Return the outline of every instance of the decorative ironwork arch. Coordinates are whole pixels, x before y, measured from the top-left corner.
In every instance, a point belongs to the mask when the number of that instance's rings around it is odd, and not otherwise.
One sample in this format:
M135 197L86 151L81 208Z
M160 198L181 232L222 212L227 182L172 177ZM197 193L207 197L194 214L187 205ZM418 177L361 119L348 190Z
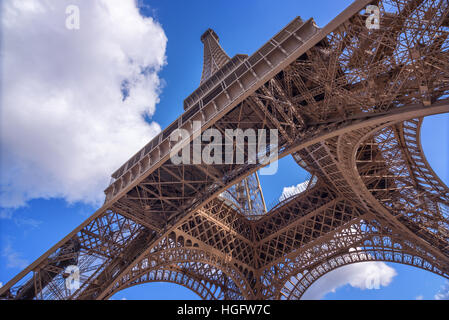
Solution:
M133 267L129 273L123 275L121 279L117 281L105 297L109 297L121 290L141 282L139 279L146 276L150 281L157 281L163 274L157 276L152 280L151 274L163 270L174 272L181 274L192 271L192 275L187 278L198 283L204 281L210 284L218 287L220 283L226 285L226 289L222 286L218 292L221 292L219 296L214 296L215 293L210 290L204 282L201 286L203 290L207 288L208 295L218 299L228 297L234 299L248 299L250 293L244 290L250 288L245 279L243 274L236 268L227 263L223 258L196 247L175 247L153 252L145 256ZM167 280L167 282L172 282L183 285L183 280L183 279ZM197 294L202 298L205 294ZM217 278L212 278L214 273ZM189 284L185 287L192 288ZM220 277L222 282L217 281ZM192 278L194 274L196 279Z
M222 290L222 284L224 283L219 281L226 278L228 282L233 281L224 274L218 275L214 280L212 273L218 274L217 270L212 266L200 263L193 263L196 265L202 265L197 268L189 268L185 266L170 266L152 269L137 275L121 286L108 295L105 299L109 299L118 292L137 285L156 282L164 282L173 283L184 287L190 290L199 296L202 300L212 300L227 299L231 298L236 299L241 298L240 292L226 292Z
M431 168L426 159L420 141L420 131L423 118L411 119L392 124L388 123L347 133L333 139L336 146L335 153L341 165L346 166L343 171L353 190L360 190L354 194L359 194L360 204L364 206L372 215L373 209L386 212L400 220L409 228L409 234L416 222L422 230L431 229L426 233L418 236L433 245L430 251L426 242L418 241L419 245L412 245L416 239L416 235L411 242L405 234L394 236L380 233L369 235L370 238L389 239L390 244L401 242L411 246L407 249L381 246L369 246L375 242L365 239L364 248L352 247L352 251L340 252L321 260L317 265L299 268L292 272L275 296L277 298L300 298L309 287L318 279L329 272L345 265L367 261L381 261L399 263L416 267L433 272L449 279L448 269L444 265L447 255L442 244L448 240L447 228L441 227L436 229L431 227L437 225L448 225L448 210L447 201L448 189ZM373 187L373 180L367 179L367 172L373 172L373 168L364 168L360 165L365 146L376 145L380 150L379 155L383 152L387 154L381 158L388 162L388 153L395 148L403 153L402 163L389 163L387 168L400 167L410 175L405 178L393 175L389 176L387 172L380 173L378 180L388 177L401 181L395 183L397 191L393 194L384 182L383 189ZM431 214L424 219L408 212L414 205L405 206L398 211L393 200L380 202L379 192L392 194L403 203L412 202L413 196L425 195L427 202L432 201L437 204L431 208L425 208ZM414 189L407 199L403 190L411 189L411 185L418 186L419 193ZM398 144L384 148L390 140L404 144L408 148L402 148ZM382 221L385 226L391 225L389 219ZM412 216L409 221L399 214ZM378 163L371 155L370 163ZM389 139L391 134L396 134L395 139ZM369 152L374 152L371 146ZM398 161L396 155L393 160ZM431 250L436 248L441 250Z
M360 220L359 224L337 234L331 241L317 246L303 255L309 255L319 247L323 247L320 253L314 256L310 264L300 264L304 260L297 257L295 262L285 263L289 272L283 275L282 280L273 298L278 299L300 299L307 289L320 278L330 272L340 267L355 263L379 261L397 263L416 267L433 273L449 279L449 273L440 262L420 247L414 245L412 241L407 240L398 235L391 235L389 230L381 226L375 221L368 222L364 220Z
M310 271L308 271L298 274L296 277L296 285L293 285L290 289L286 286L277 298L283 300L285 299L292 300L300 299L311 286L323 276L339 268L345 266L352 264L368 262L386 262L407 265L428 271L443 277L449 280L449 275L443 275L435 271L430 270L426 268L417 266L407 261L414 261L417 259L421 259L423 257L413 256L405 262L392 261L375 257L371 257L364 251L354 251L354 252L338 256L320 264L320 265ZM298 275L302 277L297 278ZM289 295L286 293L289 292Z
M297 17L250 57L239 55L227 62L218 44L218 38L211 30L205 34L207 78L184 102L185 113L181 116L112 174L111 184L105 190L105 205L0 289L0 299L102 299L147 270L173 268L182 264L198 262L213 266L233 279L233 285L243 298L263 299L276 297L277 291L294 272L309 270L340 255L348 257L361 247L375 258L376 241L396 239L401 248L387 248L385 253L399 252L417 262L422 261L444 274L449 272L449 255L448 192L428 165L419 142L419 124L414 120L430 114L449 112L448 57L449 3L445 0L378 0L382 23L381 30L370 30L365 23L365 8L373 0L357 0L320 30L311 18L306 22ZM188 134L181 144L193 149L196 133L200 134L210 127L224 132L229 129L279 130L278 143L267 145L266 151L282 157L293 154L298 163L317 178L303 195L284 201L259 220L248 220L218 198L224 192L276 158L270 156L267 163L227 164L173 164L169 159L174 146L169 136L177 129L184 129ZM65 267L73 264L80 265L81 287L73 293L65 287ZM369 221L370 230L361 228L361 221ZM376 235L370 243L364 243L370 235ZM193 124L196 120L202 123L197 130ZM220 70L209 64L213 59ZM421 27L422 21L427 21L425 29Z

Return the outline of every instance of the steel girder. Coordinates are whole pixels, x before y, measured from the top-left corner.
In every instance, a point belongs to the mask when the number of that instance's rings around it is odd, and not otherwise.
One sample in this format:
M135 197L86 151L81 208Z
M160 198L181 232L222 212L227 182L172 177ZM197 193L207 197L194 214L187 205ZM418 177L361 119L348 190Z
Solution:
M171 281L192 289L203 298L248 299L300 298L307 288L319 277L342 265L364 261L388 261L408 264L448 277L449 262L448 189L431 169L422 151L420 132L423 117L449 111L449 3L443 0L391 0L369 1L356 1L323 29L317 28L313 22L296 19L250 57L227 60L227 71L204 78L200 87L187 101L185 113L116 172L112 183L106 190L106 202L97 212L3 287L0 296L9 299L105 299L124 288L150 281ZM168 160L172 145L167 138L175 128L184 128L191 133L186 143L193 151L193 120L202 122L200 132L212 127L222 132L227 129L278 129L279 135L278 157L290 155L314 176L304 192L285 199L259 220L249 220L218 195L261 168L261 164L211 164L174 165ZM81 269L81 287L74 291L66 290L64 267L74 263ZM380 8L381 28L377 30L368 29L365 24L367 16L364 10L369 3Z

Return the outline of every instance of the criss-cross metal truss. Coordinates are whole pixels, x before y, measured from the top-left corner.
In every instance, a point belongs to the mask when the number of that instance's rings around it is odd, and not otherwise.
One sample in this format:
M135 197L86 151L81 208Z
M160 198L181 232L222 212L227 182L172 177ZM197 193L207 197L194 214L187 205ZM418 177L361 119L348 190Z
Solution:
M449 190L433 171L424 156L419 135L424 116L449 112L449 2L445 0L357 0L321 30L312 20L295 19L251 56L239 55L229 58L218 43L218 36L210 29L202 37L205 50L203 74L200 87L184 101L184 113L113 174L113 180L106 190L105 204L82 224L0 289L0 296L9 299L106 299L122 289L146 282L161 281L173 282L191 289L204 299L298 299L321 276L343 265L365 261L388 261L415 266L449 278ZM301 193L287 197L269 211L256 219L249 218L238 204L225 196L227 190L245 185L245 180L266 164L174 164L169 160L172 143L168 136L179 127L191 133L183 144L194 151L193 138L210 127L224 133L224 129L277 129L279 133L278 158L290 155L312 176ZM76 290L67 290L65 268L70 265L79 266L81 286ZM368 28L366 21L370 13L365 10L369 4L379 7L380 29ZM201 121L201 128L195 131L193 121Z

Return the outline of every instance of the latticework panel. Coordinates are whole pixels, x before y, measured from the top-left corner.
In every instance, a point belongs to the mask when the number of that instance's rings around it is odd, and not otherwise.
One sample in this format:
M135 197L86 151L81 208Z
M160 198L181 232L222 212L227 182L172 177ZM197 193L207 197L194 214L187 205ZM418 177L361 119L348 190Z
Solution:
M414 265L447 277L448 253L448 190L428 165L421 148L419 134L422 117L449 111L449 18L449 3L445 0L358 0L321 30L310 20L295 19L250 57L240 56L229 61L213 32L208 31L205 43L205 81L188 99L185 113L151 141L113 174L113 181L106 191L106 203L85 222L1 289L0 296L10 299L103 299L124 288L147 281L171 281L190 288L205 298L299 298L310 284L327 271L344 264L368 260L392 261ZM263 143L263 151L273 156L269 161L292 154L299 165L313 175L314 180L302 193L288 197L258 220L251 220L219 195L237 185L268 163L254 161L249 147ZM228 153L214 153L214 161L206 164L194 158L210 148L209 142L196 138L208 128L226 136L226 130L275 130L279 135L276 143L258 135L255 141L233 139L229 144L233 152L243 148L243 161L226 162ZM170 135L181 127L187 134L182 144L189 152L188 163L174 164L170 158L175 147ZM73 292L64 287L65 267L72 264L80 267L81 287ZM368 3L376 5L380 11L380 29L369 29L366 25Z

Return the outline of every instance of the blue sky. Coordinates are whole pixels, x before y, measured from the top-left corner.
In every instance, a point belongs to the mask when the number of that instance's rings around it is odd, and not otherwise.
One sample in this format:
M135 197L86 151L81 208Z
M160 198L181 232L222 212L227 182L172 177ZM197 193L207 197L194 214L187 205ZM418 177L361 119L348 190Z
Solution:
M323 26L352 2L345 0L336 1L328 0L305 1L293 0L285 0L278 2L264 0L216 1L205 0L187 1L146 0L141 2L140 13L145 16L151 16L160 24L168 40L165 53L166 63L158 74L163 84L158 90L159 102L155 104L155 110L147 118L148 122L157 123L164 128L182 113L182 101L198 86L201 77L203 48L199 36L208 28L213 28L219 36L221 45L231 57L238 53L251 54L295 17L300 15L304 20L313 17L319 26ZM0 212L0 282L5 283L83 221L98 208L98 204L60 197L48 196L42 197L38 196L27 200L25 205L13 208L4 206ZM397 272L389 285L378 290L362 290L347 284L325 295L324 299L433 299L445 284L445 280L433 274L410 267L394 264L387 264ZM449 184L449 118L446 114L426 118L423 129L422 141L425 153L430 163L445 183ZM305 173L288 157L280 160L278 173L274 176L260 177L265 198L268 204L277 200L281 194L283 187L292 186L304 181ZM142 285L124 290L116 294L112 299L197 299L196 295L183 287L165 283L155 283ZM81 30L83 27L83 13L81 9ZM123 146L117 145L117 151L123 150ZM5 177L5 172L1 172L1 177ZM147 50L152 50L150 43Z

